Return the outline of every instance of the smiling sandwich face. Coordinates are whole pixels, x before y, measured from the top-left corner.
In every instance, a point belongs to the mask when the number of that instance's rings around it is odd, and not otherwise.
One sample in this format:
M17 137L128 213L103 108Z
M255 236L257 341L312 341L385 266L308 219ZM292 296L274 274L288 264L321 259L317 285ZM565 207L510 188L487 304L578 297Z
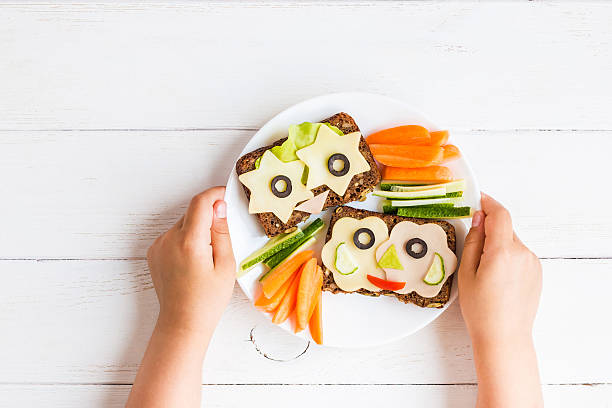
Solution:
M414 291L422 297L433 297L437 295L444 284L452 275L455 271L457 266L457 257L447 245L447 237L445 231L437 224L427 224L419 225L409 221L402 221L393 227L389 239L381 244L376 251L376 260L382 264L388 281L406 282L405 287L395 292L405 294ZM432 266L436 269L436 276L436 280L425 279ZM382 261L384 256L387 261Z

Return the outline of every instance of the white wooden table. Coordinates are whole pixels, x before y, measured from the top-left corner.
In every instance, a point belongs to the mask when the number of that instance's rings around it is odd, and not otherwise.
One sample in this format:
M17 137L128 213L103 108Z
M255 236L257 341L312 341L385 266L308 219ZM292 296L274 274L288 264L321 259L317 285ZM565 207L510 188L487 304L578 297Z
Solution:
M511 208L519 235L543 259L545 286L535 332L547 405L553 407L612 407L612 333L609 310L612 281L612 217L609 180L612 145L612 3L571 2L451 3L431 2L232 2L202 3L40 2L30 4L13 1L0 4L0 407L122 407L156 317L157 305L144 258L146 246L180 216L192 195L209 186L224 183L242 146L262 124L283 108L313 95L350 90L380 93L403 99L451 130L470 159L483 188ZM204 400L207 407L264 406L332 406L333 401L347 401L356 408L383 402L434 407L470 407L476 398L476 383L470 343L456 303L430 326L410 338L372 349L344 350L313 347L267 323L237 288L208 353L204 369Z

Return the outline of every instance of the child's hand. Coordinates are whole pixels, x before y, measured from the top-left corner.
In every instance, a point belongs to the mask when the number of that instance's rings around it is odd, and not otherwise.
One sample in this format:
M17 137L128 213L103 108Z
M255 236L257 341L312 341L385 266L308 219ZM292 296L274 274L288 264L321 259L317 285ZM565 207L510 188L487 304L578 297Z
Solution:
M470 232L467 236L459 271L459 288L461 307L468 329L474 340L485 338L501 339L518 336L530 336L538 305L542 284L541 266L538 258L521 242L513 231L512 222L509 212L500 204L489 196L483 194L482 201L483 211L475 214Z
M235 265L226 218L226 204L223 200L225 187L215 187L197 195L193 198L185 215L169 230L158 238L149 249L147 256L151 275L160 305L159 326L165 329L176 329L198 333L212 333L230 299L235 279Z
M539 260L518 238L513 231L512 222L509 212L491 197L482 194L482 211L474 215L471 229L466 239L458 277L461 310L471 337L479 383L478 407L537 407L542 406L542 401L536 356L532 340L532 328L538 305L542 286L542 272Z

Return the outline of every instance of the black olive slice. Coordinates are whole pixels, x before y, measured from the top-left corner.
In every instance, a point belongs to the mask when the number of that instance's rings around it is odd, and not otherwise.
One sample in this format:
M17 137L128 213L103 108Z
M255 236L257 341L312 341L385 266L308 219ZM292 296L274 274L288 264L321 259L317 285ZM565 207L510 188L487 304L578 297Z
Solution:
M354 245L359 249L365 250L370 248L374 245L375 241L375 237L373 232L371 229L367 228L360 228L354 233L353 238ZM360 241L359 236L363 233L364 233L368 235L370 239L369 238L369 242L365 243L365 244Z
M345 155L340 153L337 153L330 156L328 160L328 169L331 174L338 177L343 176L347 174L350 168L350 163L348 159ZM340 170L334 170L334 162L339 160L343 162L343 168Z
M412 257L416 259L419 259L425 256L427 252L427 245L424 240L423 240L419 238L414 238L409 240L408 240L405 247L406 252ZM421 248L420 252L417 252L413 251L412 247L417 244L420 244Z
M272 192L276 197L281 198L286 198L291 194L292 190L292 184L290 179L286 176L282 175L278 175L273 178L270 185ZM276 186L278 181L285 181L286 187L284 191L279 191Z

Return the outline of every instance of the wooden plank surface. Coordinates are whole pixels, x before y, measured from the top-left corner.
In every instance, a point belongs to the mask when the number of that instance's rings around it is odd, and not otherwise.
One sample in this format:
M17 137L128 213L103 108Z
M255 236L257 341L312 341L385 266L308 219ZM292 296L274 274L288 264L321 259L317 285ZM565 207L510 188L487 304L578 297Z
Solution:
M273 385L262 386L252 385L239 385L235 386L203 386L203 396L202 407L211 408L234 408L248 406L269 406L272 400L278 406L289 406L297 408L309 408L313 406L333 406L351 401L351 407L368 408L375 404L396 404L402 401L410 401L410 405L430 406L467 407L473 406L476 398L476 386L472 385L388 385L384 386L310 385L299 386ZM125 385L0 385L0 394L3 398L0 402L0 408L13 408L17 406L60 406L64 408L80 408L84 406L90 407L119 408L124 406L130 387ZM580 406L587 406L591 408L608 408L612 406L609 397L612 392L612 385L548 385L543 387L546 406L558 408L574 408Z
M395 2L226 2L159 2L135 3L109 2L64 2L8 3L0 5L2 55L0 62L0 78L5 78L0 89L0 129L57 129L258 127L284 107L311 96L337 91L358 90L386 94L406 100L452 129L612 129L611 103L612 33L609 29L612 7L610 2Z
M183 212L191 197L208 186L225 183L236 158L254 131L190 131L0 132L0 169L4 194L17 199L0 200L0 213L11 215L4 220L5 232L0 233L0 258L17 259L25 258L94 259L141 258L154 238L173 224ZM535 131L481 132L453 132L453 142L460 146L470 161L483 190L501 200L512 211L517 229L523 240L541 257L612 257L612 214L608 209L608 191L604 177L609 173L607 157L612 148L612 132ZM576 140L590 140L577 146ZM584 165L572 165L583 158Z
M2 332L0 383L103 383L128 384L132 382L156 317L157 304L144 261L0 261L0 269L3 283L0 287L0 325ZM225 314L211 344L204 368L204 384L441 384L472 383L476 382L469 339L456 303L431 325L413 336L387 345L364 349L341 349L316 347L274 326L265 319L236 287L232 302ZM578 383L612 383L612 354L602 352L612 340L612 328L601 323L601 315L592 311L607 308L607 289L612 283L612 260L544 260L545 280L543 297L535 331L543 382L553 384ZM568 300L588 291L589 302Z

